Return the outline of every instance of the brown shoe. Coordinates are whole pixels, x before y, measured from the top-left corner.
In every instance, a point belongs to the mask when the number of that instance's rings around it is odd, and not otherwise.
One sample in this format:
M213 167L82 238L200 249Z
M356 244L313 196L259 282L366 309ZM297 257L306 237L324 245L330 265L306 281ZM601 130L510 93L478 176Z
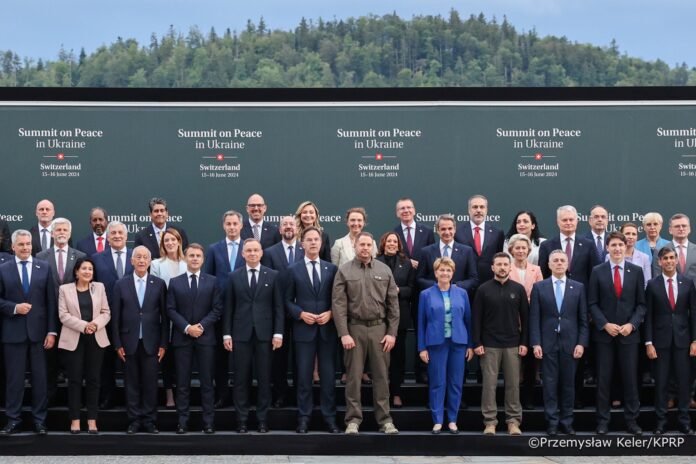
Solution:
M675 407L675 403L676 404L674 399L670 398L671 399L668 399L666 407L668 408L666 409L672 409Z
M496 434L496 426L492 424L487 424L483 432L484 435L488 435L491 436Z
M508 422L508 431L509 435L521 435L521 430L518 424L514 422L510 422L509 424Z

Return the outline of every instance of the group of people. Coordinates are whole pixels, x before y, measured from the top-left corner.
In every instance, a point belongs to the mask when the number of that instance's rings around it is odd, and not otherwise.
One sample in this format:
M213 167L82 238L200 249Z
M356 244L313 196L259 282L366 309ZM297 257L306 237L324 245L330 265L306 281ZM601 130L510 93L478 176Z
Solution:
M573 411L583 384L596 382L597 434L608 433L611 401L623 400L627 432L640 435L638 386L644 373L655 382L656 435L666 432L668 403L677 404L679 431L693 435L688 408L693 405L693 370L696 348L696 245L689 242L689 217L678 213L669 220L670 241L661 237L662 218L657 212L644 215L645 239L638 240L639 227L631 222L610 233L606 208L596 205L589 213L590 232L577 234L578 212L570 205L557 208L558 233L544 240L531 210L517 213L507 234L488 222L488 200L481 194L468 199L469 222L458 224L450 213L438 216L434 229L417 222L414 201L404 197L395 204L399 224L376 240L365 228L368 215L363 207L350 208L345 216L348 233L331 245L315 204L307 200L276 226L264 220L267 207L261 194L252 194L246 203L247 219L233 209L222 214L223 239L206 248L190 241L181 226L169 224L166 200L155 197L148 202L152 224L138 232L129 248L127 227L97 206L90 211L91 233L73 247L70 220L56 217L53 202L43 199L36 206L38 224L30 230L10 230L0 222L0 329L4 357L6 422L0 436L20 431L25 372L31 372L32 413L35 433L46 434L45 415L62 367L67 375L70 433L80 433L83 380L88 433L98 433L97 412L113 404L116 363L123 363L128 433L157 433L158 375L161 370L168 406L177 408L177 433L188 433L191 378L195 363L199 379L204 433L215 433L215 410L233 399L239 433L248 433L252 379L257 381L256 415L258 432L268 432L268 409L288 402L288 368L292 368L297 394L297 433L308 433L313 407L313 382L320 384L320 410L328 433L358 434L363 418L361 385L371 382L375 419L384 434L398 434L389 410L404 405L401 392L407 357L406 332L412 325L417 336L416 377L428 384L434 434L459 432L457 421L467 364L477 371L482 383L481 409L486 436L497 433L496 387L501 369L505 382L505 419L509 435L520 434L524 396L541 378L548 435L574 434ZM344 373L346 409L344 430L336 422L335 375ZM234 387L229 394L230 360L234 363ZM290 367L289 344L293 344L294 362ZM611 389L620 383L623 393Z

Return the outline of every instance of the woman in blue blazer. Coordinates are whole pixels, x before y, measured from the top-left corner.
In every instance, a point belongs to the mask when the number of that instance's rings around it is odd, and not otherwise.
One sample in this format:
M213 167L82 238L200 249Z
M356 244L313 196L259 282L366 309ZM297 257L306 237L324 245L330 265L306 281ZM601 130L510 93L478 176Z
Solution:
M461 400L462 388L465 370L465 358L470 361L473 356L473 349L468 347L471 324L471 311L467 292L450 282L456 268L453 259L443 257L436 260L432 266L438 283L420 293L418 315L418 347L420 358L428 365L429 385L429 402L434 424L432 431L435 435L441 432L444 419L444 410L446 405L449 431L454 434L459 432L456 421Z

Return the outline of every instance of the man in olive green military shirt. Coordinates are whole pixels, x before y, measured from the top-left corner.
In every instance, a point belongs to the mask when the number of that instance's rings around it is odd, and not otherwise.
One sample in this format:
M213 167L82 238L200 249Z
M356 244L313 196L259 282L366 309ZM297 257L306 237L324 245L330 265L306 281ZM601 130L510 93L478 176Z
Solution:
M389 353L394 346L399 322L398 289L391 271L388 266L372 258L374 238L369 232L361 232L357 237L355 243L356 256L353 260L341 266L335 276L332 298L332 311L335 324L345 352L344 356L347 375L345 394L346 400L346 434L357 434L363 418L361 404L361 380L366 357L369 359L373 382L372 386L375 418L382 432L389 434L398 433L390 415L389 403L388 373L390 358Z

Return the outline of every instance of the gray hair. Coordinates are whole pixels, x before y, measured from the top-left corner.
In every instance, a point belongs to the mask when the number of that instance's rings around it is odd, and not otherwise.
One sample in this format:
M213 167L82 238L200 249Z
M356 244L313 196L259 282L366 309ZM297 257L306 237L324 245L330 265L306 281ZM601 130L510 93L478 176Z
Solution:
M452 222L455 226L456 228L456 221L454 215L447 213L443 213L445 214L441 214L438 216L434 225L436 231L437 231L439 227L439 223L443 220L447 220Z
M237 216L240 222L243 222L243 218L242 214L234 210L228 210L223 214L222 221L224 224L226 217L231 216Z
M574 214L577 218L577 210L574 206L570 205L563 205L565 206L560 206L557 210L557 218L559 217L561 213L566 212L570 212Z
M512 236L511 236L508 242L508 251L511 251L515 244L519 241L523 241L527 244L530 251L531 253L532 245L531 241L526 235L522 234L519 234L519 233Z
M72 226L71 221L66 218L60 217L59 218L55 218L52 223L52 228L59 224L67 224L70 231L72 230Z
M27 236L31 237L31 233L27 230L23 229L17 229L12 233L11 237L11 241L13 245L16 244L17 241L20 236Z
M127 235L128 231L127 227L123 222L119 221L112 221L108 223L106 230L106 234L108 235L113 227L118 226L122 226L125 230Z

